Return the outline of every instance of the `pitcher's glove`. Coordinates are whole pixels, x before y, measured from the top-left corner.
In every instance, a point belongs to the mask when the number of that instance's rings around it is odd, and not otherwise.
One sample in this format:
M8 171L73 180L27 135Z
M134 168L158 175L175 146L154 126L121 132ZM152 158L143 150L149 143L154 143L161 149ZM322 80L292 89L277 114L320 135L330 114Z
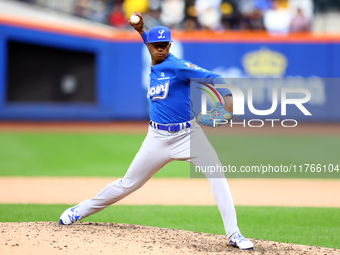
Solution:
M222 105L218 102L217 102L215 107L212 108L211 111L207 111L207 114L204 115L200 113L197 119L198 123L199 123L206 126L213 127L217 127L223 124L227 124L230 119L235 119L236 116L235 116L231 113L225 110Z

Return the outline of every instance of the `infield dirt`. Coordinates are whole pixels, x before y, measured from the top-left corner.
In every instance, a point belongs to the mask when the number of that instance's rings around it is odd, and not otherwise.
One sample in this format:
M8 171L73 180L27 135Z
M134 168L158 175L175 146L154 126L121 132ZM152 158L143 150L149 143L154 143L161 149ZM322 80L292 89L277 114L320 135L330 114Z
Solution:
M123 224L107 223L78 223L68 226L60 226L55 222L28 222L24 223L0 223L1 232L0 239L0 254L99 254L212 254L282 254L286 255L309 254L339 254L339 250L301 245L252 239L256 249L247 251L241 251L227 244L225 236L177 230Z
M340 180L292 179L228 179L229 184L235 205L264 206L295 206L318 207L340 207L340 200L339 196L331 196L328 194L340 194ZM85 199L93 197L102 189L116 178L72 177L65 177L61 178L53 177L0 177L0 203L25 203L48 204L76 204ZM119 204L132 205L216 205L209 183L206 179L155 178L151 178L143 187L117 203Z

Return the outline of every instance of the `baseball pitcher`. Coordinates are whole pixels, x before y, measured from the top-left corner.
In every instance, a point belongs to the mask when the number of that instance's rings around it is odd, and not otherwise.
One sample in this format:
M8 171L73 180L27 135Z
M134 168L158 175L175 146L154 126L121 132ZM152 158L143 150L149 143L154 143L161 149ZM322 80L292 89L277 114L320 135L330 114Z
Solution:
M139 16L139 23L128 21L141 36L151 55L151 60L147 98L150 109L150 119L148 133L141 147L133 160L124 177L111 183L93 198L82 201L77 205L68 209L60 216L59 223L63 225L68 225L100 211L122 199L141 187L158 171L169 162L176 160L186 161L196 166L222 166L214 149L209 142L201 128L193 116L190 109L190 78L199 78L205 83L214 85L214 78L223 78L188 61L177 58L169 52L171 47L171 32L167 27L161 26L152 27L149 31L144 30L143 16L135 11L134 15ZM253 249L253 242L243 237L237 225L236 213L228 183L223 173L217 178L206 175L209 182L215 199L222 218L228 242L233 246L243 249ZM224 107L220 105L218 111L232 116L232 99L230 91L226 89L220 92L226 101ZM210 126L208 116L200 116L197 121ZM195 136L194 141L199 141L199 145L189 144Z

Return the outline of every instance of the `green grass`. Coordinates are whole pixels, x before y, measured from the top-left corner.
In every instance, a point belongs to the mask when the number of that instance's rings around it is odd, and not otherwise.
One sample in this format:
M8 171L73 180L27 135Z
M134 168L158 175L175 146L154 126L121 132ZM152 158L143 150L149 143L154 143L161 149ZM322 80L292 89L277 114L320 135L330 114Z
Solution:
M340 208L310 208L288 207L261 207L237 206L238 224L243 234L248 237L258 239L326 247L340 249ZM100 222L109 222L126 223L159 227L166 228L177 229L225 235L223 225L218 210L216 206L129 206L115 205L85 219L83 221ZM69 205L46 205L24 204L0 204L0 221L5 222L50 221L57 221L60 215Z
M26 134L10 133L6 134L2 133L0 137L0 176L123 176L139 149L146 135L130 134L57 134ZM185 162L173 162L163 168L157 176L168 177L189 177L189 164Z
M236 169L240 169L240 166L260 166L261 164L267 166L296 166L296 173L282 173L282 174L275 172L270 174L268 173L264 176L258 173L245 173L227 174L228 178L233 177L239 178L242 177L257 177L294 178L298 177L303 178L340 178L340 160L339 156L340 146L340 136L275 136L271 135L263 136L255 136L235 137L210 135L208 137L211 143L217 152L223 165L227 165L236 166ZM305 164L319 164L322 170L320 173L307 170ZM333 172L328 171L329 164L337 166L337 170L333 170ZM326 172L324 172L323 166L326 166ZM299 172L301 164L302 173Z
M0 176L123 176L141 145L145 135L131 134L33 134L11 133L0 133ZM283 165L312 163L317 164L340 164L339 156L340 146L340 136L326 136L322 137L312 136L293 137L283 136L255 136L228 135L226 136L208 136L211 141L224 165L232 164L238 167L242 165L258 165L262 164ZM190 177L189 164L185 162L172 162L154 176L159 177ZM339 177L340 172L333 172L330 178ZM304 173L301 177L308 177ZM284 176L288 178L297 176ZM314 173L311 177L317 177Z

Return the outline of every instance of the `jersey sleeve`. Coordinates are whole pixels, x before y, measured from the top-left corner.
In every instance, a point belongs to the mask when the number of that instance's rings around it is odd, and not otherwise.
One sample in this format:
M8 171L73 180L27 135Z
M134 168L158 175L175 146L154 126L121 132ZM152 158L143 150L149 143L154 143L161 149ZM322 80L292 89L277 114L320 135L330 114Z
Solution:
M215 89L223 96L221 97L224 97L228 95L232 95L231 91L227 88L219 88ZM221 77L223 76L217 75L219 77L214 78L212 83L215 87L216 84L226 84L225 79Z
M148 31L146 29L141 35L141 36L145 45L147 42Z
M223 78L219 75L205 69L193 64L190 62L184 62L180 61L180 62L176 64L176 69L175 67L177 77L181 80L182 80L186 82L190 82L190 79L195 79L196 82L201 83L211 84L211 85L215 86L215 84L225 84L225 82ZM230 90L226 88L219 88L217 89L223 97L231 94Z

